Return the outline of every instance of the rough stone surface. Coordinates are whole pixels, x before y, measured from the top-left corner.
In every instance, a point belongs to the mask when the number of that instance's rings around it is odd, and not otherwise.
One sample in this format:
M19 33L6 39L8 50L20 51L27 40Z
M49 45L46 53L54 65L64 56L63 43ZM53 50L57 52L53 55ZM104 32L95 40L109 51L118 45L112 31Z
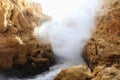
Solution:
M92 80L120 80L120 69L118 69L118 68L114 66L110 67L106 67L106 68L102 66L99 66L95 68L94 71L94 78L93 76Z
M65 69L64 69L53 79L56 80L120 80L120 70L119 65L114 65L110 67L100 66L95 67L93 71L90 70L90 68L84 65L79 65L81 66L75 66Z
M98 14L97 28L95 33L94 33L92 38L88 41L87 48L87 55L90 67L93 69L95 66L102 65L110 66L114 64L119 64L120 66L120 0L105 0L104 3L104 5L102 13L101 12L99 16Z
M89 68L85 65L81 65L79 66L75 66L65 69L64 69L53 79L56 80L86 80L90 79L91 75L91 72Z
M38 42L37 39L34 38L33 34L34 28L41 24L41 22L45 21L45 20L49 19L49 17L43 14L41 8L38 4L32 3L27 3L27 0L0 0L0 70L3 71L10 70L10 72L12 72L16 74L21 74L30 75L44 70L48 68L51 64L53 58L53 54L50 45L47 43Z

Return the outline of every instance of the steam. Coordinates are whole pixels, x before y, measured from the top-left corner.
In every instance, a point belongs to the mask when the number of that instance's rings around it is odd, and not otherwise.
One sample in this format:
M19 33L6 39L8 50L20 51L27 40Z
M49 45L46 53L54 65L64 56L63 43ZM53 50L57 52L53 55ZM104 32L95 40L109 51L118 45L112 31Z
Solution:
M59 60L64 62L67 61L77 61L80 63L84 63L84 61L81 56L80 56L84 48L84 47L91 36L92 32L92 30L94 30L96 25L94 20L97 12L100 11L101 7L101 0L32 0L35 2L40 3L43 9L43 13L44 13L51 16L51 20L48 21L44 23L40 26L38 27L34 30L34 34L38 40L41 40L49 42L51 45L55 55L59 57Z

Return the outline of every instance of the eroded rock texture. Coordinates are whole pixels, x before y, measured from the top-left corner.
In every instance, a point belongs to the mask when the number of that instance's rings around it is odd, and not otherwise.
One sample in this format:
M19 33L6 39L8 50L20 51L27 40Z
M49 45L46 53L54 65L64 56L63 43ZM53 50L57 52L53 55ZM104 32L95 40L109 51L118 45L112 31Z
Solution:
M120 70L119 65L114 65L110 67L100 66L95 67L93 71L89 70L91 69L85 65L81 65L79 66L75 66L65 69L64 69L53 79L56 80L120 80Z
M53 79L56 80L89 80L91 76L91 72L89 68L85 65L81 65L79 66L75 66L65 69L64 69Z
M97 29L95 33L94 32L92 39L91 37L91 41L90 39L87 46L87 51L88 59L90 66L92 69L96 66L103 65L108 66L108 67L114 64L116 64L120 65L120 7L119 9L120 5L120 0L105 0L104 3L104 5L102 13L101 12L99 16L98 14L98 20Z
M49 19L49 17L43 14L41 8L38 4L32 3L28 3L27 0L0 0L0 70L5 71L5 70L9 70L11 69L13 71L9 71L17 74L22 74L28 75L36 73L42 71L46 69L51 65L51 61L53 58L52 50L51 49L49 44L47 43L38 42L34 37L33 34L34 28L41 24L41 22L45 21L45 20Z
M119 69L115 66L107 67L101 66L99 66L95 68L93 73L94 77L93 76L92 80L120 80L120 69Z

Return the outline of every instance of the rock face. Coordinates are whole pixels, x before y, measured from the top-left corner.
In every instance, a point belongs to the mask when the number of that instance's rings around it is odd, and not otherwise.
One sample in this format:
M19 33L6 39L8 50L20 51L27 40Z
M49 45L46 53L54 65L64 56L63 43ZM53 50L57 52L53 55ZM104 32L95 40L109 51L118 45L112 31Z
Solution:
M98 20L97 29L95 33L94 32L92 39L91 37L91 41L90 39L87 46L87 52L89 64L92 69L96 66L103 65L105 65L109 67L110 66L114 64L119 64L120 66L120 16L119 18L120 14L120 0L105 0L104 2L104 6L103 10L104 9L102 13L98 16Z
M90 68L88 68L85 70L82 69L78 66L69 68L61 71L54 80L120 80L120 0L103 0L104 4L102 13L99 14L97 18L97 28L95 32L92 36L92 38L88 41L87 48L87 58L89 65ZM86 76L86 74L89 74L89 76ZM82 74L82 70L84 71ZM91 71L91 72L89 71L90 69ZM83 74L84 72L84 76ZM76 75L77 73L77 77Z
M34 38L33 34L34 28L41 24L41 22L46 20L50 18L49 17L43 14L41 8L38 4L32 3L27 3L27 0L0 0L0 70L3 71L8 70L12 70L13 73L18 74L19 72L27 75L34 74L34 73L42 71L49 68L48 67L51 65L51 62L53 58L53 54L49 44L47 43L38 42L37 39Z

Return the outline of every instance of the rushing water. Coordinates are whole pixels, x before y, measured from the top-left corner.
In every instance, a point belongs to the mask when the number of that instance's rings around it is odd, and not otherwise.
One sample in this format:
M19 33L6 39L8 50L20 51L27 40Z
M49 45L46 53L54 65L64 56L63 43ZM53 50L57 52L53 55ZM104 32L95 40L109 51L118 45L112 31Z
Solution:
M35 76L33 77L22 79L14 78L10 78L10 80L53 80L54 77L59 73L61 69L67 67L65 64L57 64L59 65L55 65L50 68L50 70L43 73Z
M6 78L2 76L2 79L0 79L1 80L53 80L56 75L64 68L65 68L75 65L79 65L75 63L71 64L71 62L67 62L67 63L58 64L51 67L50 66L50 70L43 73L35 76L33 77L23 79L13 78Z

